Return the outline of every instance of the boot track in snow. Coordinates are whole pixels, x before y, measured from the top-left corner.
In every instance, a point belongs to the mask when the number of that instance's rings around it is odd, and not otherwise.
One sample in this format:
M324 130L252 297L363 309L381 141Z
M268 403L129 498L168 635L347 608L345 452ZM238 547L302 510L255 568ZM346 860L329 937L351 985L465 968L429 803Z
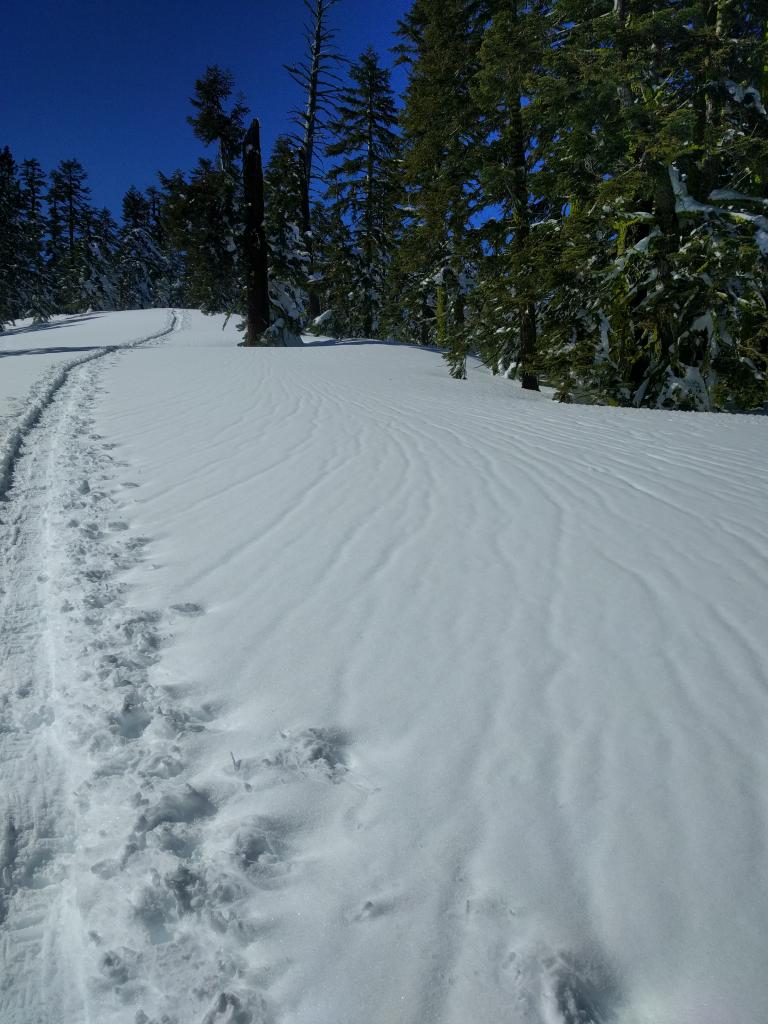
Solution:
M94 753L101 743L117 746L143 730L142 685L155 654L157 631L154 617L124 608L118 574L141 557L141 541L124 537L124 524L110 520L111 496L102 488L109 477L114 457L92 430L89 408L98 390L99 363L119 350L109 346L60 370L28 411L12 437L0 469L0 542L4 551L0 587L0 1019L6 1024L90 1021L82 969L85 957L74 879L84 853L82 825L105 811L92 808ZM161 339L181 324L176 314L166 330L120 348L131 348Z

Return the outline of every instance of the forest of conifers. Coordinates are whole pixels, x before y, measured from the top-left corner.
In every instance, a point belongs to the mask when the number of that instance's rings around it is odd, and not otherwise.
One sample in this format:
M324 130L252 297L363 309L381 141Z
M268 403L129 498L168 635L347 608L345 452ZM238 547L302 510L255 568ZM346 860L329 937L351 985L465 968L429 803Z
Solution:
M264 172L271 322L259 342L284 345L306 330L337 337L381 338L441 348L453 377L464 378L470 356L533 389L546 383L560 400L685 409L758 410L768 399L768 6L765 0L416 0L397 28L396 58L408 73L403 95L395 95L384 59L371 50L351 61L334 49L334 9L342 0L309 0L305 53L289 71L303 91L300 111L274 146ZM0 150L0 322L90 310L182 306L236 315L244 313L248 234L244 231L243 142L252 115L229 71L210 66L195 84L189 124L207 151L193 169L159 175L156 187L126 192L119 225L109 211L92 207L85 168L68 158L47 174L37 161Z

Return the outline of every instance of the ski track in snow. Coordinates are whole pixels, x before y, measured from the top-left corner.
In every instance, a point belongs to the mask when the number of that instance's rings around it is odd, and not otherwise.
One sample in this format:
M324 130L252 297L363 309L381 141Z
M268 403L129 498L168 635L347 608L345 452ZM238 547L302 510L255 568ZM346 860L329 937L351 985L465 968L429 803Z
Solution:
M768 1006L759 951L768 917L766 882L766 655L760 623L766 564L765 469L728 439L740 421L697 417L559 408L531 399L487 410L453 383L387 390L388 362L354 369L361 352L202 352L172 351L110 352L70 368L27 423L0 515L3 551L0 643L0 1022L7 1024L752 1024ZM131 505L140 466L150 467L140 503ZM200 319L186 313L174 323L192 337ZM424 360L429 355L394 351L391 359Z

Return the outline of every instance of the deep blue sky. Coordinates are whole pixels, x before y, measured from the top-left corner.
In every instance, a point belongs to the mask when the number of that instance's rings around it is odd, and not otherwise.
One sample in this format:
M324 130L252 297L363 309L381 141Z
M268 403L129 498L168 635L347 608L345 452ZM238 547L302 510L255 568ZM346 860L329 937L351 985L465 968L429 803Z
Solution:
M210 63L230 67L254 114L263 121L265 150L287 126L291 109L299 102L299 93L282 66L297 59L303 51L303 0L5 0L3 7L3 51L0 63L0 147L9 144L17 160L36 156L48 171L60 160L76 156L87 169L94 202L118 211L122 194L132 183L143 189L155 180L155 172L190 168L202 151L186 122L194 81ZM390 64L395 23L411 5L411 0L342 0L332 13L332 24L338 28L338 49L353 58L371 43Z

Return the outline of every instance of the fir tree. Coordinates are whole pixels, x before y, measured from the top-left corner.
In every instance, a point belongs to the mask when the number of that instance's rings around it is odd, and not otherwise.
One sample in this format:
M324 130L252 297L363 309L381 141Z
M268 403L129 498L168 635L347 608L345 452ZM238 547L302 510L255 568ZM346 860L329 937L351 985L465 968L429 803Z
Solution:
M308 275L309 255L306 236L302 229L303 187L304 174L301 151L291 139L283 135L276 142L265 172L266 226L270 257L270 294L272 306L272 333L288 342L299 335L306 318L307 300L306 284Z
M422 321L417 332L420 338L450 349L447 356L454 376L464 376L467 345L465 314L469 270L478 254L471 221L477 205L477 149L479 142L479 113L471 89L477 71L484 26L488 16L487 5L481 0L417 0L399 27L399 59L410 69L401 119L405 143L404 176L407 188L405 238L396 274L411 286L404 298L413 318Z
M525 4L515 1L497 4L484 33L473 94L480 113L483 138L480 160L480 202L487 212L480 233L484 243L485 258L481 262L478 302L481 312L475 334L476 346L494 371L519 375L524 388L537 390L537 305L543 298L542 284L546 279L539 271L537 255L538 238L532 233L532 225L541 212L541 204L533 193L532 170L538 160L535 147L537 105L531 102L548 52L547 16L550 10L546 0Z
M20 173L20 209L22 230L21 253L22 270L21 299L25 315L31 316L36 322L44 321L55 311L45 258L45 244L46 222L44 203L46 176L39 162L33 158L22 162Z
M82 285L88 274L88 252L86 240L91 213L89 204L90 194L85 170L76 159L62 161L50 176L50 186L47 197L50 210L48 251L54 301L59 312L81 312L89 304L84 304Z
M21 315L18 297L20 271L19 258L21 239L20 193L16 163L9 148L0 149L0 327L4 322L12 321Z
M123 198L122 209L122 224L119 235L117 260L119 299L120 309L149 308L156 303L156 283L160 276L162 262L153 228L152 206L148 198L132 187Z
M244 286L240 248L243 229L242 174L240 162L244 137L244 120L247 109L239 97L233 98L234 84L231 73L211 66L195 84L195 93L191 101L196 113L188 119L196 136L206 145L216 145L218 155L217 163L203 157L187 179L180 172L169 178L160 178L167 195L164 221L171 246L184 254L186 270L186 301L208 313L231 313L242 308Z
M207 68L203 76L195 82L195 92L190 101L196 112L188 117L188 122L192 127L195 135L205 146L216 145L218 150L218 169L235 177L237 163L240 158L245 131L245 119L249 111L241 95L234 96L235 82L231 72L214 65Z
M333 213L348 223L351 244L355 253L356 272L353 294L345 305L349 322L346 333L372 337L379 327L386 280L397 238L400 158L400 141L396 132L397 114L388 71L380 66L378 56L369 48L350 70L351 84L341 92L336 116L329 128L335 140L326 148L327 156L337 161L328 174L327 198ZM331 264L325 276L325 285L335 268Z
M359 252L354 246L349 223L344 219L338 206L329 206L318 203L312 216L317 230L318 244L316 255L316 266L321 282L325 311L314 321L313 330L336 338L345 338L357 333L355 325L359 325L359 315L355 317L355 302L360 300L358 277L359 267Z
M83 310L113 310L118 308L119 297L117 259L118 227L110 211L106 208L99 210L88 210L83 237L79 245L78 309Z
M570 339L560 336L556 359L571 379L606 398L628 403L698 408L760 400L765 381L765 262L760 251L764 217L756 208L766 156L766 123L754 78L765 50L757 25L757 4L650 4L625 0L615 5L595 4L584 18L583 5L559 4L562 44L553 55L554 80L562 93L578 84L583 93L552 106L552 144L544 159L550 168L560 168L560 185L570 209L562 232L571 249L571 283L555 292L548 321L578 325Z
M159 175L160 187L148 192L152 209L153 234L162 257L162 262L156 286L157 300L161 306L192 306L188 285L187 231L183 216L185 204L183 197L186 187L186 182L182 171L176 171L171 176Z
M334 48L335 33L329 22L330 13L340 0L303 0L308 18L305 28L305 54L299 62L285 67L304 95L304 104L294 115L297 131L297 142L300 149L302 174L301 187L302 192L301 223L306 248L309 255L307 286L309 294L310 317L314 319L320 313L319 300L313 284L314 260L314 242L311 217L313 184L318 143L322 141L328 119L332 113L340 82L336 70L341 58Z

